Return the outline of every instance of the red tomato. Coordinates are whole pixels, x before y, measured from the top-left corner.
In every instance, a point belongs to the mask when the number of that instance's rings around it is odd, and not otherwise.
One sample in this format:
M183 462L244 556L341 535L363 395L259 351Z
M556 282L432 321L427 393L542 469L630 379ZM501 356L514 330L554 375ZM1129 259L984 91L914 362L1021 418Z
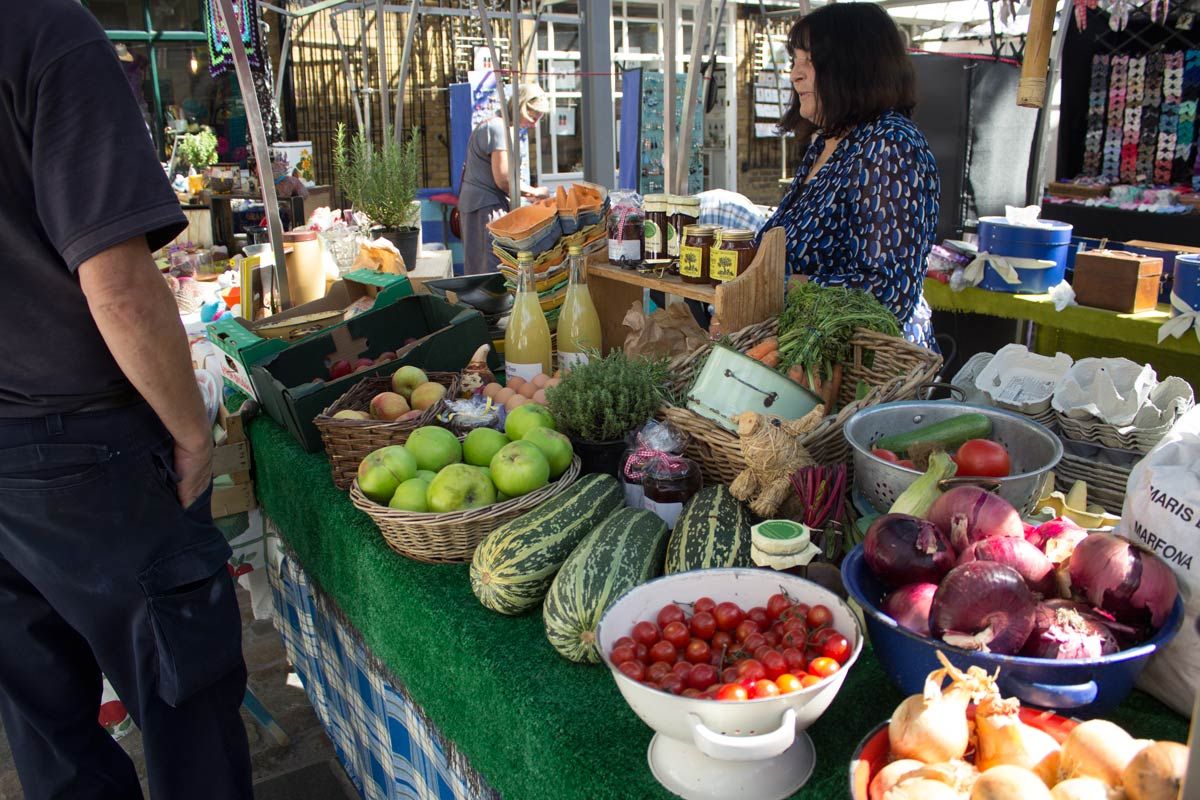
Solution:
M677 621L681 622L685 620L685 613L680 607L674 604L668 604L659 611L656 620L659 627L665 630L669 623Z
M777 620L784 611L792 605L791 600L785 593L778 593L771 596L768 600L766 608L768 615L771 620Z
M693 665L685 661L680 661L673 665L672 669L672 673L682 678L686 681L687 676L690 672Z
M762 634L764 637L766 644L771 647L777 647L780 643L781 633L773 629Z
M720 674L721 681L725 683L736 683L740 678L737 668L731 666L722 670Z
M707 664L697 664L692 667L686 680L688 687L702 691L707 689L718 681L718 675L716 669Z
M902 459L904 460L897 461L895 465L902 467L912 470L916 470L917 469L914 462L909 459Z
M628 661L636 660L636 645L632 643L615 646L611 652L611 658L613 663L618 666Z
M681 696L687 697L695 699L699 699L704 696L701 691L693 688L686 688L681 694Z
M877 448L872 448L870 452L874 456L890 463L896 463L900 460L896 453L888 450Z
M840 669L840 664L832 658L822 656L814 659L808 664L808 670L813 674L822 678L832 675Z
M821 677L811 674L806 674L800 677L803 688L808 688L819 683L822 679Z
M808 604L801 603L793 605L780 614L780 620L785 623L792 619L804 620L810 608Z
M788 665L786 660L782 653L772 650L765 654L761 660L766 673L767 678L774 680L787 671Z
M764 663L765 666L764 658L768 652L775 652L773 649L764 644L764 645L755 649L752 655L754 659Z
M652 661L662 661L671 664L675 662L677 657L678 651L674 645L664 640L656 643L651 647L649 653Z
M714 611L716 604L712 598L706 597L701 597L693 603L693 614L704 613L711 613Z
M800 678L793 674L789 673L784 673L775 679L775 683L781 694L789 693L799 691L803 688Z
M659 681L659 687L662 691L677 695L681 694L685 687L685 683L683 678L676 674L671 674Z
M648 666L651 662L649 654L649 649L644 645L639 643L635 643L635 657L644 664Z
M755 682L755 688L754 697L761 698L779 696L781 693L780 689L773 680L762 679Z
M799 618L794 618L786 621L783 625L783 633L794 632L798 632L807 634L808 630L807 622L803 619Z
M742 680L748 680L756 681L766 677L766 671L762 663L755 659L746 659L741 661L737 664L738 674Z
M648 621L641 621L634 626L632 632L632 637L636 642L644 645L649 648L660 640L660 632L658 627L655 623Z
M984 439L971 439L960 446L954 459L958 465L957 475L987 477L1007 477L1011 470L1010 458L1006 449L999 443Z
M658 661L651 664L646 671L646 680L650 681L656 684L672 672L672 665L665 662Z
M749 695L746 689L742 686L736 683L727 683L718 690L716 697L718 701L743 701L749 699Z
M710 661L713 655L710 645L706 641L697 638L692 640L687 644L685 652L685 657L688 662L695 664L700 664Z
M707 612L698 612L690 619L690 629L693 636L706 640L711 640L716 632L716 623L711 613Z
M835 634L827 638L822 645L822 655L826 657L832 658L840 664L845 664L851 653L852 648L846 637L839 633Z
M794 673L804 672L807 662L801 649L794 648L787 648L782 651L782 654L790 671Z
M636 681L642 681L646 675L646 668L640 661L630 660L620 664L618 668L624 675Z
M745 615L742 609L732 602L722 602L715 607L714 616L718 628L723 631L733 632L744 621Z
M746 612L746 618L753 621L759 626L759 630L763 630L769 627L770 619L766 609L762 607L753 607Z
M807 643L807 633L802 629L797 629L785 632L781 640L781 644L786 648L794 648L799 650L803 650Z
M756 681L748 678L743 678L737 683L745 689L750 699L755 699L756 696L755 691L755 687Z
M741 642L745 641L747 637L754 633L759 633L759 624L749 619L744 619L735 629L734 634L737 640Z
M688 625L681 621L677 620L669 622L663 629L662 632L663 639L670 643L678 649L686 648L692 637Z
M767 640L763 634L755 632L749 635L742 643L742 649L752 653L756 651L767 644Z
M634 640L630 637L626 636L625 637L621 637L614 642L614 649L619 646L627 644L631 645L635 644Z
M733 645L734 641L730 633L723 631L718 631L711 637L711 643L712 649L716 652L720 652L724 649L728 648Z
M820 628L829 625L832 621L832 614L829 608L823 605L816 605L809 610L806 616L807 623L810 629Z

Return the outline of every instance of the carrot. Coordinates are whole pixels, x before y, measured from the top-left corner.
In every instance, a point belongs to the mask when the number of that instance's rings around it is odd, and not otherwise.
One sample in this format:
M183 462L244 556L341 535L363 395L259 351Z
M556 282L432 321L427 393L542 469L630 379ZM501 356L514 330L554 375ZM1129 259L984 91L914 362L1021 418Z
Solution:
M764 365L773 369L779 366L780 360L780 356L777 350L768 352L761 360Z
M771 337L758 344L746 352L747 356L756 360L762 361L767 354L778 349L778 342L776 338Z
M797 364L791 367L787 373L787 377L796 383L807 388L808 386L808 377L802 365Z

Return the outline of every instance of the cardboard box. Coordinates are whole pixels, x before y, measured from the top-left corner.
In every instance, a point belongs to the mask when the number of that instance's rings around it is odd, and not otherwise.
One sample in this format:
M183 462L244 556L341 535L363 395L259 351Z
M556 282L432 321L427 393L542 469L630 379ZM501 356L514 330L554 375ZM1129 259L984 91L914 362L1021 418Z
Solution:
M364 378L391 374L403 365L415 365L427 371L459 372L480 345L489 342L488 328L480 311L428 295L409 296L387 307L353 318L344 324L305 339L251 367L250 375L262 408L311 453L322 450L322 441L312 419ZM385 351L396 351L398 358L333 381L321 380L334 360L373 357ZM493 352L489 358L491 368L500 369L500 358Z
M1124 313L1135 313L1156 308L1164 259L1121 251L1093 250L1076 255L1073 285L1077 301L1080 305L1106 309Z
M413 294L413 287L405 277L366 270L355 270L333 284L325 297L293 308L263 320L251 322L239 317L228 317L207 326L208 338L226 354L222 374L227 384L257 399L256 390L250 377L250 367L292 346L345 324L344 313L351 305L365 298L374 298L374 307L358 316L369 316Z

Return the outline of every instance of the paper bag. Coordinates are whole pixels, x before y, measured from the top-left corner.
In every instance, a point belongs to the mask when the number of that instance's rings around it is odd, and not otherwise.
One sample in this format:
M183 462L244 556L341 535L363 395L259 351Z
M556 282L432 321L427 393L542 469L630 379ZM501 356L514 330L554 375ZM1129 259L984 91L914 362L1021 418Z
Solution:
M687 306L681 303L670 305L647 316L641 302L637 301L632 304L622 323L628 330L624 344L624 351L628 356L673 357L690 353L708 342L709 338L693 317Z
M381 237L372 241L362 243L352 269L366 268L390 274L405 276L407 271L403 258L394 244L385 238Z

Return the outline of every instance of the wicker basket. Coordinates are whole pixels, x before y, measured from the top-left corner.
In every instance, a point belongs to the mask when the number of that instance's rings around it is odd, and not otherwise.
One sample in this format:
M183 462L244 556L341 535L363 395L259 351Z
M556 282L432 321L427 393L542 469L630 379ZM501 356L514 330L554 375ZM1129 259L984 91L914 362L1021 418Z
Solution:
M849 463L850 449L843 435L843 425L858 410L880 403L915 398L921 386L934 380L943 362L939 355L899 338L860 328L851 339L852 355L843 365L838 412L828 416L812 431L801 438L801 442L817 462L823 464ZM685 454L700 465L705 481L729 484L745 467L739 437L686 408L667 406L660 409L660 416L691 436ZM675 379L672 388L677 396L683 396L706 359L713 345L707 345L672 362L670 367ZM777 332L777 320L773 319L744 328L731 336L733 348L743 352ZM857 385L860 380L872 388L862 399L855 399Z
M369 420L334 419L333 415L342 410L369 411L371 399L378 393L391 390L391 376L363 379L313 420L320 433L331 464L333 482L338 489L348 490L356 475L359 464L369 453L386 446L403 444L414 429L433 423L437 415L444 407L444 401L440 401L417 418L398 422ZM447 386L446 397L453 398L458 388L458 374L433 372L427 374L428 380Z
M372 518L389 547L401 555L424 563L462 563L470 561L479 542L495 528L529 511L568 488L580 476L581 460L576 456L565 473L554 482L532 493L480 509L437 514L403 511L375 503L362 493L356 480L352 483L350 497L355 506Z

